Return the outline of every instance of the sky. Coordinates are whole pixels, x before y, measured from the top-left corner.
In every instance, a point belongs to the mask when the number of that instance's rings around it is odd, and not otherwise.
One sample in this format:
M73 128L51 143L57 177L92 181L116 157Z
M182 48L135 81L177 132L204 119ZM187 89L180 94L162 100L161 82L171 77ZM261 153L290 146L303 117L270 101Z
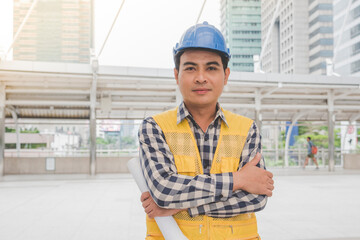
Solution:
M123 7L103 50L99 58L100 65L132 66L139 67L164 68L173 68L172 49L186 29L195 24L201 9L204 0L125 0ZM121 5L122 1L118 0L95 0L95 52L99 53L100 49L104 42L118 10ZM7 52L12 40L12 0L0 0L0 51ZM206 21L220 29L220 0L207 0L199 22Z

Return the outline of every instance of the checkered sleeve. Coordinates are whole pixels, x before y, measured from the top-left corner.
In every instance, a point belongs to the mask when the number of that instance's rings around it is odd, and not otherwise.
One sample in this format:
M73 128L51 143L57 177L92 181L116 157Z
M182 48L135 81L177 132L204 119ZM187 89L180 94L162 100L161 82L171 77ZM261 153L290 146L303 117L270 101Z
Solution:
M198 175L194 177L178 174L175 164L174 158L165 140L164 134L158 124L151 118L147 118L142 123L139 130L140 158L144 176L148 186L150 193L157 205L163 208L174 209L185 209L219 201L224 201L233 195L232 173L215 174L207 175Z
M251 194L242 190L233 191L233 196L224 201L219 201L188 209L190 216L202 215L204 214L213 217L231 217L235 216L239 214L259 211L263 209L267 202L267 196L263 195ZM254 121L251 127L248 134L240 159L239 169L255 157L256 153L261 152L261 137L258 129ZM257 166L261 168L265 169L265 164L263 156Z

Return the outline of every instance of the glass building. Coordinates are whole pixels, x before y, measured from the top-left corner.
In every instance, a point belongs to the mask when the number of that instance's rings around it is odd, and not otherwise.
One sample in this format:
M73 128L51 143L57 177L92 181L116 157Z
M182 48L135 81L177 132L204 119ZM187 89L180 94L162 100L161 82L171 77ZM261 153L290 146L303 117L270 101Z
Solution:
M91 35L91 0L39 0L30 15L22 29L14 45L13 52L13 60L43 61L60 62L89 63L90 57ZM33 2L32 0L14 0L14 12L13 31L15 35L29 10Z
M334 54L334 68L335 72L341 75L347 75L360 76L360 1L356 0L335 0L334 3L334 43L335 47Z
M221 28L231 52L231 58L229 66L233 71L253 72L254 70L253 55L259 55L261 50L261 0L221 0Z

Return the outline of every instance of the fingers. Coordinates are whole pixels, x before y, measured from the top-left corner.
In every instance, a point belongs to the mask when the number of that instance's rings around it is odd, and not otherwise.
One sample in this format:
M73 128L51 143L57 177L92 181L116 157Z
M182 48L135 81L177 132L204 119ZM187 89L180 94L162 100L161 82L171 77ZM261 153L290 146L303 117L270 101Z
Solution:
M147 208L143 210L145 211L145 213L149 215L155 210L151 208Z
M148 199L147 199L143 201L142 204L143 208L146 209L151 203L152 202Z
M269 197L273 196L272 195L272 191L268 190L265 195Z
M273 196L272 195L272 191L274 190L274 182L271 178L270 180L269 178L267 186L266 185L267 190L266 188L266 192L265 194L269 197Z
M273 174L271 172L267 171L266 172L268 177L273 178Z
M261 159L261 153L257 153L253 159L248 163L251 165L256 166L258 164Z
M143 192L140 199L141 201L142 202L149 198L150 197L150 193L148 192L144 192L144 194Z
M149 192L146 192L142 193L140 200L141 200L143 208L146 210L146 209L151 203L151 197Z

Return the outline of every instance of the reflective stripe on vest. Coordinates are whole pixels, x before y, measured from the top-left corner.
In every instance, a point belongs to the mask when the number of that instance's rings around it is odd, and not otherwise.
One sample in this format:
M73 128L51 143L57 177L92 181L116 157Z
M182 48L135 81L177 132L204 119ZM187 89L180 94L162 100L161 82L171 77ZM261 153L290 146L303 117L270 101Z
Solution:
M187 211L183 211L173 216L174 217L185 236L192 240L203 239L259 239L256 218L254 213L240 214L234 217L228 218L213 218L205 215L201 215L191 218ZM177 108L157 115L153 117L164 133L166 141L170 149L174 156L176 168L179 174L191 176L195 176L199 174L203 174L203 169L200 156L194 136L186 119L177 125ZM229 127L222 121L218 143L212 163L210 173L213 174L237 171L241 154L250 128L253 122L252 120L222 109ZM147 229L147 239L164 239L154 219L146 218Z

